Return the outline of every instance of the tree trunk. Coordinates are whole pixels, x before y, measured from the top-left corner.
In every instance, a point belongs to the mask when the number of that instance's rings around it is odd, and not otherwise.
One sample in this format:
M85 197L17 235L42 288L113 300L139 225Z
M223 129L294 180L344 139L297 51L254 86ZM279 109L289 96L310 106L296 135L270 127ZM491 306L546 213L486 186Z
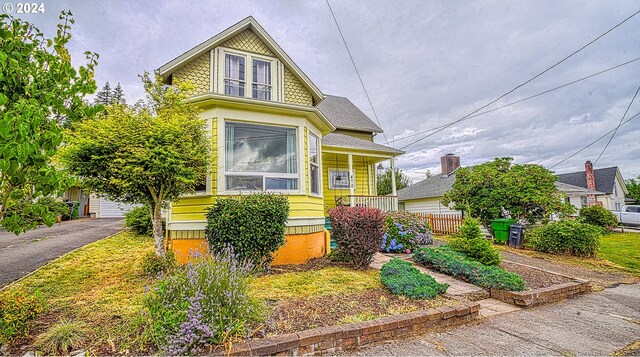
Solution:
M162 227L161 212L161 205L156 203L150 204L150 211L153 229L154 247L155 245L156 254L160 257L165 257L164 240L164 236Z

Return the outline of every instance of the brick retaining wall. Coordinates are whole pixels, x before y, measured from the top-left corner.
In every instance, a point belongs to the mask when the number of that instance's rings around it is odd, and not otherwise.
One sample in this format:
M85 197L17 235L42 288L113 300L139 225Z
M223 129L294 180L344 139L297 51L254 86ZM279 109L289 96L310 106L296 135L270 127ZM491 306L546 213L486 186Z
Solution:
M479 303L467 302L448 307L442 307L424 310L357 323L344 325L317 328L304 331L249 341L233 345L230 355L236 356L293 355L331 354L339 351L355 349L361 346L423 332L430 328L456 325L478 318Z

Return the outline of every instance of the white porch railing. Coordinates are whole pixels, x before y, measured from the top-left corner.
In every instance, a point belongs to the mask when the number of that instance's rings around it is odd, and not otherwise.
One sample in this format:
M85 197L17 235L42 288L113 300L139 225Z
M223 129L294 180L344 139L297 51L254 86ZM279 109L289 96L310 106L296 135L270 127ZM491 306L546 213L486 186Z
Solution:
M397 196L372 196L354 195L349 196L350 200L349 202L351 206L355 206L377 208L385 212L397 210L398 198Z

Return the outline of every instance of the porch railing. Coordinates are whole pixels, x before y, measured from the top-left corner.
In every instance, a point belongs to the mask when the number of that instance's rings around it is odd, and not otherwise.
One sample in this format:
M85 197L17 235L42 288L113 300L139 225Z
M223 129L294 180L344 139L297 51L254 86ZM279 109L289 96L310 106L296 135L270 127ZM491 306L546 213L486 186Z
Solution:
M355 206L377 208L383 211L387 212L396 210L398 197L396 196L371 196L357 195L349 196L349 203L351 206Z

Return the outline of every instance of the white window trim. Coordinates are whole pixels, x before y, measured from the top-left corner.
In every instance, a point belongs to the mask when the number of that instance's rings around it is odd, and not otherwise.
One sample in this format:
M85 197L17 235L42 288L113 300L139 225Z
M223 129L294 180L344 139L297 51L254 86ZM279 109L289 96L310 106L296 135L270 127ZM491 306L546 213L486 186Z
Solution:
M329 168L327 169L328 181L329 179L328 185L329 189L334 190L350 190L350 186L346 187L339 187L337 188L333 187L333 183L331 179L331 172L333 171L348 172L348 168ZM350 180L352 179L353 181L353 185L355 191L356 185L356 177L355 168L351 174ZM351 181L349 184L351 185Z
M211 167L209 167L208 173L206 177L206 186L205 191L196 191L192 193L187 194L180 196L185 198L192 197L209 197L213 195L212 190L212 176ZM206 134L211 150L215 149L211 147L212 139L213 118L209 118L205 120L206 124Z
M228 54L245 57L245 77L244 81L245 85L244 98L262 100L252 97L253 87L253 58L271 63L271 97L271 101L283 102L283 72L281 69L281 62L276 58L230 48L220 46L215 53L217 56L216 62L219 75L217 79L215 88L217 93L225 95L224 83L225 79L225 55Z
M257 192L280 193L287 195L306 195L305 167L306 163L302 154L304 151L304 127L301 125L296 125L286 120L268 123L257 121L237 119L238 118L225 118L219 119L218 128L218 172L217 179L218 184L217 195L236 195L249 194ZM250 190L243 191L239 190L226 190L226 174L241 176L245 175L250 177L252 173L246 172L237 173L232 171L227 173L226 169L225 126L227 122L244 123L257 125L281 127L296 128L297 152L297 161L298 165L296 174L262 173L253 173L253 176L257 176L274 175L271 177L286 177L291 174L291 178L298 178L298 188L295 190L262 190L264 191Z
M312 164L311 159L311 146L309 145L308 149L309 165L313 165L317 167L317 171L318 191L317 193L312 192L311 187L311 169L309 166L309 196L322 197L323 186L322 183L322 176L321 155L322 157L321 150L321 142L320 136L316 135L315 133L308 129L307 132L307 137L312 136L316 138L317 144L316 151L317 162Z

